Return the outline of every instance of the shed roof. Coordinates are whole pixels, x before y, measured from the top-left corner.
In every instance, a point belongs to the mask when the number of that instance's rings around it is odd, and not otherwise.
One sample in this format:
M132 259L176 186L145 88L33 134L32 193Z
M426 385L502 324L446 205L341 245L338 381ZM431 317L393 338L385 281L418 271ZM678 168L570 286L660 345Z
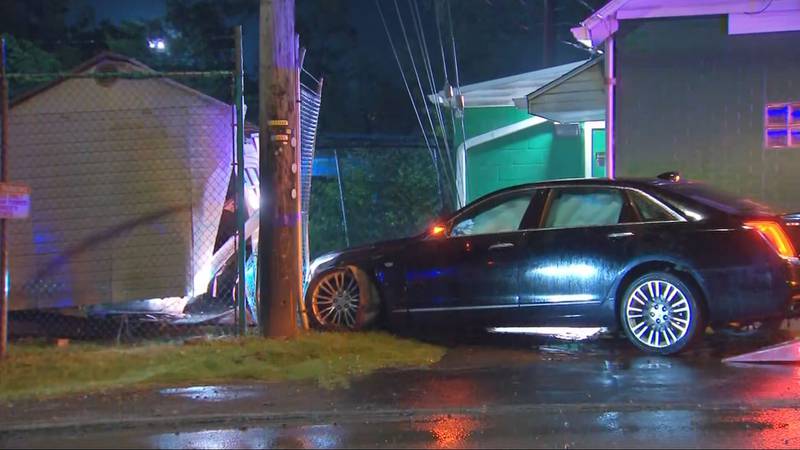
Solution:
M598 56L584 63L558 78L527 95L527 108L529 113L557 122L570 123L605 119L605 100L603 66L604 56Z
M9 103L11 108L20 104L55 87L67 80L72 76L89 74L96 71L99 66L104 63L121 63L127 66L122 72L140 72L144 74L152 74L154 79L164 82L184 91L202 98L210 102L225 105L229 104L201 92L164 75L134 58L108 51L104 51L85 61L67 72L52 75L52 80L20 94ZM198 71L197 76L203 74ZM46 76L50 74L40 74Z

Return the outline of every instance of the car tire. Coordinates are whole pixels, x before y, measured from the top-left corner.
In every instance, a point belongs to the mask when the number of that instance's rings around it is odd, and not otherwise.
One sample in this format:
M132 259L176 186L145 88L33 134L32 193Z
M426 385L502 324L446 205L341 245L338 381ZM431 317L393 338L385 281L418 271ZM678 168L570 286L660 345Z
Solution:
M638 348L649 353L664 355L672 355L686 349L700 334L703 329L704 317L695 290L680 278L668 272L653 272L639 277L629 284L621 300L619 311L621 326L627 338Z
M320 274L313 279L308 286L305 301L309 324L312 328L328 331L356 331L368 328L376 323L380 309L380 298L376 287L364 271L354 266L349 266L331 269Z

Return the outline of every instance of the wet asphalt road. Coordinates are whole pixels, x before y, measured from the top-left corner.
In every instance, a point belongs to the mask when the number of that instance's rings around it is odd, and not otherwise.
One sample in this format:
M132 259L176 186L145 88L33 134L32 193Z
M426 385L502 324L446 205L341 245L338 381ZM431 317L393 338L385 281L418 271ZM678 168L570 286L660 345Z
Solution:
M0 448L249 448L416 447L437 448L470 447L499 448L524 447L695 447L702 448L757 447L800 448L800 365L725 365L719 359L754 349L765 343L744 339L724 339L716 337L679 358L644 356L622 341L608 340L577 344L509 338L493 338L478 345L458 345L433 369L381 372L354 381L349 389L325 390L305 383L288 386L219 386L171 389L125 397L100 396L59 404L13 405L0 410L0 419L18 429L0 431ZM43 430L35 422L66 423L71 416L81 419L60 429Z

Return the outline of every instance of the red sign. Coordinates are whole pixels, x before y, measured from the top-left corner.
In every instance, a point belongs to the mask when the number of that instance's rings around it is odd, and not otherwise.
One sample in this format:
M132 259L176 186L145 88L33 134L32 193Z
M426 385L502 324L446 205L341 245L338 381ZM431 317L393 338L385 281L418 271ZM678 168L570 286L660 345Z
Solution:
M21 184L9 183L0 183L0 219L21 219L28 218L30 213L30 187Z

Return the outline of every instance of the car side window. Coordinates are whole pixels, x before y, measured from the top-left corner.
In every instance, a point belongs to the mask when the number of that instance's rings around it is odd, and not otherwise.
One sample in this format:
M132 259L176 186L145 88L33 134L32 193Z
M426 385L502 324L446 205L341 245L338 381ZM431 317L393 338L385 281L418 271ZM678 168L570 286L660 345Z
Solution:
M677 216L655 201L642 193L634 190L629 190L628 193L630 198L640 217L643 222L673 221L678 220Z
M480 208L456 219L451 229L450 236L464 236L508 232L518 230L530 203L535 191L529 191L519 194L504 198L498 203L491 204L484 208Z
M624 212L625 201L622 191L614 188L594 187L575 187L573 188L554 188L551 192L546 209L544 219L542 223L542 228L565 228L612 225L627 222Z

